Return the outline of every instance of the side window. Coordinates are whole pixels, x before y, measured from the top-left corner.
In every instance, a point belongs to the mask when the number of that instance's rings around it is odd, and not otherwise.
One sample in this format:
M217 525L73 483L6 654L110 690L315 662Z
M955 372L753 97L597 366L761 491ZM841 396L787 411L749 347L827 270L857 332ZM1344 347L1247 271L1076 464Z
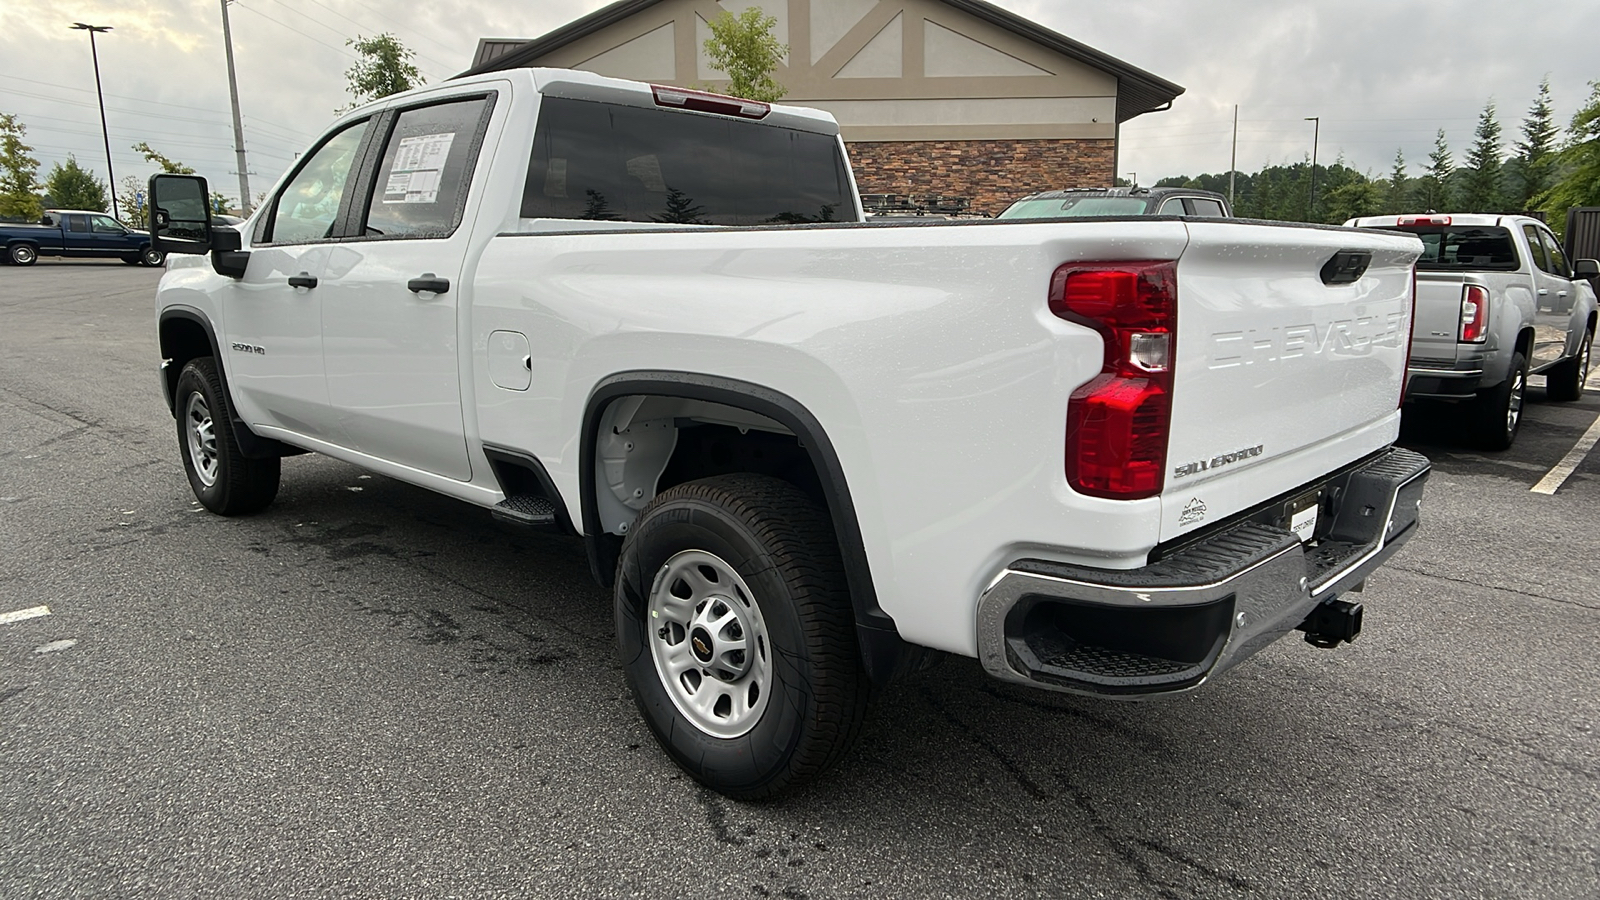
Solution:
M1536 268L1548 272L1552 270L1540 239L1538 229L1532 225L1524 225L1523 229L1533 263Z
M1542 229L1538 229L1541 240L1549 257L1551 265L1548 271L1562 277L1570 278L1572 274L1571 269L1561 248L1550 233Z
M367 207L364 235L371 237L449 237L461 221L479 147L480 126L489 103L486 97L407 109L399 114L388 137Z
M91 216L92 230L97 233L125 234L126 230L114 220L110 216Z
M370 120L364 120L339 131L314 151L276 198L262 233L264 241L272 243L300 243L328 239L332 232L363 135Z
M64 216L67 224L67 230L71 232L88 233L90 229L88 217L84 215L74 214Z
M1218 218L1225 217L1221 203L1215 200L1204 198L1191 198L1189 202L1193 210L1193 215L1201 217L1213 217Z
M1186 215L1186 211L1183 205L1183 198L1175 197L1169 199L1163 203L1157 215L1174 215L1179 216Z

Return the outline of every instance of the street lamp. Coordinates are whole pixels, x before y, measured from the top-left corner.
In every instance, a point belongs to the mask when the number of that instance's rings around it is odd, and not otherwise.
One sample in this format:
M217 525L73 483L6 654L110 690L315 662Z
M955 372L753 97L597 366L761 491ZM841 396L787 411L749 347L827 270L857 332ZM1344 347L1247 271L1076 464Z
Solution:
M89 32L91 43L91 52L93 57L103 137L106 152L108 169L108 182L111 193L111 215L116 218L118 207L114 174L112 164L109 142L95 39L95 34L112 31L112 26L98 26L77 22L70 27L74 30L84 30Z
M1305 117L1305 121L1312 121L1314 125L1313 151L1311 165L1310 195L1308 215L1311 219L1315 220L1316 178L1317 154L1320 126L1320 117Z

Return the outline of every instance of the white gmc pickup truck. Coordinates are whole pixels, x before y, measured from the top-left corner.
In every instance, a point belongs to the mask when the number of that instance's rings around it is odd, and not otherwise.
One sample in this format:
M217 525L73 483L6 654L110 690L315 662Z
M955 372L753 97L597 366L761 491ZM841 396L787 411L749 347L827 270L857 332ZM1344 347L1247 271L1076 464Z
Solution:
M226 516L260 511L275 497L282 456L312 450L478 505L509 521L582 534L596 579L613 589L620 658L642 714L666 751L696 779L733 797L765 797L816 776L851 745L873 688L944 652L977 658L999 680L1111 697L1191 690L1297 628L1322 647L1356 637L1362 608L1344 599L1415 531L1428 461L1391 445L1397 436L1420 242L1405 235L1181 217L865 224L837 125L826 113L538 68L464 79L381 100L335 122L239 230L210 227L202 178L162 175L151 180L153 238L174 256L157 294L162 379L191 486L204 506Z

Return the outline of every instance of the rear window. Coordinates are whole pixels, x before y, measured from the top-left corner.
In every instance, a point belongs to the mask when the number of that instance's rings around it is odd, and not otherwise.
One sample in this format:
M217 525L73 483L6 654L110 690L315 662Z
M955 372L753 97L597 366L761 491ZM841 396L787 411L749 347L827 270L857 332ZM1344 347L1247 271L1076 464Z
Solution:
M521 210L523 217L714 225L760 225L858 221L841 150L835 137L727 118L548 97L543 100Z
M1017 202L1000 214L999 219L1021 219L1071 217L1143 215L1148 202L1144 199L1131 197L1078 197L1025 200Z
M1481 226L1417 226L1400 229L1406 233L1415 235L1423 242L1424 250L1416 265L1420 270L1517 270L1520 265L1511 235L1506 228Z

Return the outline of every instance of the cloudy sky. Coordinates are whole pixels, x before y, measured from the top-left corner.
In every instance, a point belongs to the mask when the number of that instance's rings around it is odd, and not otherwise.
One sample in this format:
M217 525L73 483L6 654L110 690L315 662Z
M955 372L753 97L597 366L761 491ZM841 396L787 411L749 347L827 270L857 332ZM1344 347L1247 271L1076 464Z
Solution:
M1319 162L1343 157L1356 168L1386 174L1398 147L1414 164L1423 161L1440 127L1461 158L1485 101L1495 100L1510 144L1544 76L1551 80L1558 121L1564 125L1600 76L1600 4L1590 0L1549 0L1535 5L1507 0L1140 0L998 0L1000 5L1188 88L1171 111L1142 117L1124 126L1121 169L1147 184L1162 176L1228 169L1234 103L1239 105L1239 169L1252 172L1265 164L1298 161L1311 150L1313 116L1321 116ZM19 115L44 169L70 154L103 176L105 168L87 34L69 28L76 21L115 27L97 38L116 175L146 177L153 168L129 147L140 140L195 167L223 193L237 194L218 0L3 0L6 26L0 30L0 111ZM479 36L536 36L605 4L607 0L458 0L435 3L395 0L239 0L230 7L253 192L265 190L345 102L343 71L355 60L344 40L388 30L418 52L418 65L431 83L467 68Z

